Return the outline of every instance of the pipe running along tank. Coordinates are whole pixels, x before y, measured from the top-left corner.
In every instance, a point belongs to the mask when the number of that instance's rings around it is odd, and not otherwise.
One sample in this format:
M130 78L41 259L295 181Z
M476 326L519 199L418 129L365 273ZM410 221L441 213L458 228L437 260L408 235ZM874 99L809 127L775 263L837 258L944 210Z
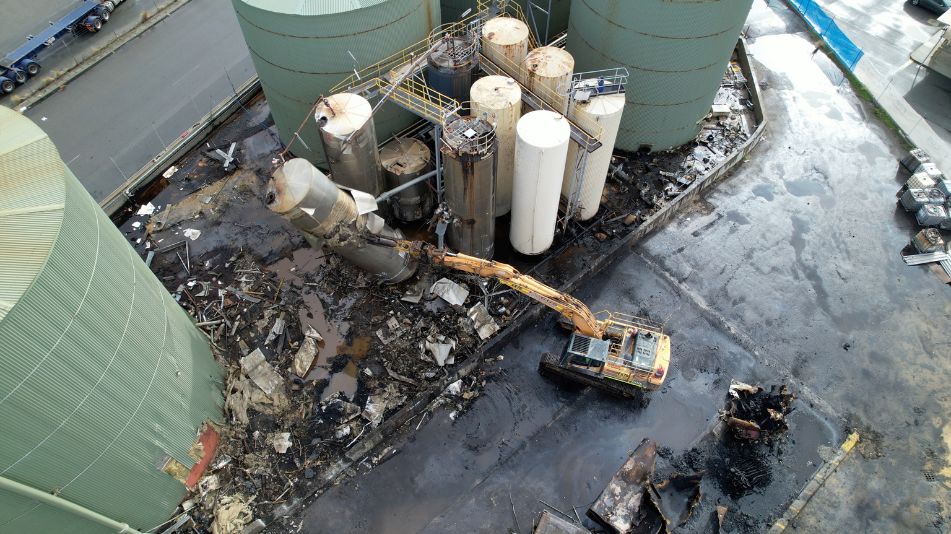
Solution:
M417 265L412 259L392 249L369 243L366 234L392 239L402 239L402 233L387 226L381 218L373 213L360 214L351 194L338 188L329 178L305 159L296 158L289 161L276 171L267 186L266 203L271 210L282 215L303 232L305 237L312 247L317 248L323 245L357 266L376 276L384 283L396 283L404 281L414 274Z
M471 85L479 64L478 59L479 40L473 29L463 26L452 24L437 28L430 36L430 44L435 47L429 54L427 58L426 80L428 85L440 93L459 102L467 101Z
M416 138L394 138L383 146L380 152L381 161L384 169L386 187L388 191L404 184L432 170L431 153L426 144ZM434 205L434 194L428 182L424 181L398 193L394 196L391 203L393 216L404 222L413 222L429 216L432 212Z
M597 82L592 81L592 87L588 90L582 88L575 93L569 104L568 118L582 126L595 125L601 129L601 146L593 152L588 154L581 175L580 191L577 192L577 218L583 221L591 219L598 212L613 152L614 145L619 129L626 99L623 93L597 94ZM578 177L577 167L581 153L580 146L572 140L569 146L561 193L566 200L570 200Z
M372 114L372 107L368 101L359 95L347 93L339 93L326 98L319 102L315 112L315 119L319 127L322 141L333 181L341 185L376 196L380 195L384 190L381 163L377 147L377 139Z
M486 76L473 83L471 90L471 107L473 116L494 116L496 124L496 137L498 141L497 162L495 177L495 218L508 214L511 210L515 155L515 130L521 115L521 88L515 80L506 76Z
M522 65L521 71L522 83L527 89L543 99L556 111L563 115L567 113L568 103L568 97L567 93L575 63L573 57L563 49L545 46L537 48L528 53Z
M510 240L515 250L523 254L536 255L545 252L553 243L557 220L562 177L564 171L570 135L570 127L566 117L547 110L539 110L524 115L518 123L515 156L515 176L514 180Z
M518 68L523 62L528 53L529 45L529 28L523 21L512 17L500 16L491 19L484 24L482 30L482 53L487 58L512 76L518 76Z
M497 143L494 124L491 117L464 116L456 118L444 126L441 151L443 155L445 200L452 216L448 231L448 240L451 247L464 253L486 259L491 259L494 253L495 229L495 176L497 161Z

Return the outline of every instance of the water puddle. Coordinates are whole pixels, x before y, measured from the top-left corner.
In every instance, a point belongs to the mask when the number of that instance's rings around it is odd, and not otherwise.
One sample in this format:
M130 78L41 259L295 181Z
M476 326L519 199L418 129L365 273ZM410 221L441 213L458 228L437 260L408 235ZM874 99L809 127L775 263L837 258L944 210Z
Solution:
M305 378L306 381L329 380L329 384L322 392L322 400L338 392L343 392L351 401L356 394L358 369L355 362L365 357L369 349L370 341L368 337L357 337L349 344L343 332L349 331L349 324L330 320L323 303L315 288L306 281L307 275L318 271L325 262L322 251L309 248L303 248L294 252L293 257L283 259L269 266L270 271L277 273L280 283L289 284L300 290L303 303L298 312L298 317L303 332L308 326L315 329L323 339L318 345L319 351L310 371ZM347 355L349 359L343 369L337 372L332 372L333 363L338 355Z

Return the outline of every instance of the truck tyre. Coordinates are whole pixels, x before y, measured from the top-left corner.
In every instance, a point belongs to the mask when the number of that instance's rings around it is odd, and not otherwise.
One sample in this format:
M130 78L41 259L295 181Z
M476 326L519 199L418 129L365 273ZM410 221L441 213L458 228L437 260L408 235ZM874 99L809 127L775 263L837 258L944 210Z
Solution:
M6 72L5 76L11 79L18 85L20 85L26 82L28 78L27 73L20 69L16 68L12 68Z
M110 13L107 9L103 9L99 16L103 22L103 23L107 22L110 18Z
M1 76L0 77L0 94L6 94L11 93L15 89L16 85L11 79Z
M21 68L31 77L35 76L39 73L41 69L41 65L37 62L32 60L27 60L22 63Z
M93 17L93 20L91 21L90 28L91 32L95 33L101 30L103 23L101 18L97 17Z

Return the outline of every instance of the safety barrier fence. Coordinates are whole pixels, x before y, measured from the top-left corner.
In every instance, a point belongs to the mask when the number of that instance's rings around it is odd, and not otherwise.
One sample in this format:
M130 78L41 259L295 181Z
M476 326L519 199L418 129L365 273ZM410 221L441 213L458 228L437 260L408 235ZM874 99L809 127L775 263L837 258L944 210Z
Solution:
M819 35L839 61L851 72L863 56L865 52L855 44L839 27L832 16L826 13L815 0L786 0L789 5L798 12L814 32Z

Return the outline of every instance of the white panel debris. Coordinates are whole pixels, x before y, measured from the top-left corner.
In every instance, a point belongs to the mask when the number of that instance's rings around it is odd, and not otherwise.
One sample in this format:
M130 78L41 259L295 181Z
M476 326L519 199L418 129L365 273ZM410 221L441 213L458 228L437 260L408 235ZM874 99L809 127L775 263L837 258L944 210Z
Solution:
M283 384L283 379L265 359L264 355L259 348L239 360L243 371L261 390L270 395L280 388Z
M440 297L448 303L452 305L462 306L470 293L467 288L446 278L441 278L431 287L431 293Z
M481 340L487 339L496 333L500 329L498 325L491 316L483 303L480 302L469 309L467 314L472 321L475 328Z

